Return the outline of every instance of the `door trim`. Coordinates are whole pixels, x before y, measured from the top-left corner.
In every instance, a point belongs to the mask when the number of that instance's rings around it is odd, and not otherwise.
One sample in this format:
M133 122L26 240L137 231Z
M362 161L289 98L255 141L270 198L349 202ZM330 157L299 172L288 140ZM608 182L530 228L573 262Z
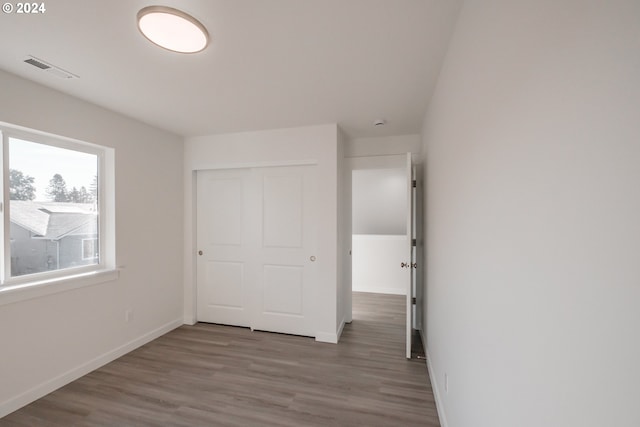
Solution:
M213 170L236 169L263 167L321 165L318 159L300 159L298 160L279 160L260 162L232 163L217 163L204 160L200 163L189 165L184 174L184 188L186 193L190 194L189 201L185 209L185 229L190 231L190 244L186 245L183 255L184 269L183 278L185 285L183 292L184 301L183 306L183 323L187 325L193 325L197 323L197 227L196 221L197 205L197 173L200 171Z
M249 311L247 316L239 320L235 318L228 322L224 315L220 320L202 320L199 311L202 286L200 282L199 257L194 255L194 322L203 321L249 327L253 330L280 332L305 336L316 337L316 312L312 303L313 295L317 290L315 268L315 263L308 264L309 253L316 253L316 242L313 219L316 212L316 197L317 162L302 164L289 162L285 165L235 168L210 169L193 171L194 179L194 246L193 254L202 249L199 245L200 221L200 203L209 198L201 199L200 186L207 181L201 178L207 174L222 174L220 178L233 177L238 174L248 183L248 187L259 189L260 198L255 198L256 202L264 201L266 178L298 177L300 186L300 201L304 206L299 213L306 212L305 219L300 225L306 227L299 232L305 235L304 241L300 236L300 246L278 245L259 246L263 250L259 254L257 267L261 265L260 272L271 263L276 262L272 267L290 266L276 251L279 247L288 259L295 255L296 260L292 266L299 267L305 278L305 285L303 306L299 317L305 322L298 322L295 328L289 328L278 324L278 319L270 316L279 315L286 316L288 312L254 312L257 301L266 298L261 294L256 294L256 302L244 295L243 300L251 302L242 309ZM259 280L254 281L257 291L265 292L266 276L260 276ZM244 209L248 208L250 212L262 212L263 206L259 209L247 202ZM255 235L265 240L265 229L261 228L260 233ZM259 223L266 227L265 218L261 217ZM306 253L291 254L295 249ZM249 259L257 259L251 253ZM315 261L315 256L311 256L311 261ZM332 337L331 342L337 341Z

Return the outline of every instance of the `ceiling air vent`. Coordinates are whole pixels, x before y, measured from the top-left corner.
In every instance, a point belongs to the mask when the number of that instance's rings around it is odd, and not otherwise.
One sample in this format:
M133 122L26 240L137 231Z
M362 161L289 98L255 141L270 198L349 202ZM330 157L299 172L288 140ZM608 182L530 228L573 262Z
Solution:
M24 61L26 63L33 66L38 68L59 78L64 79L72 79L79 78L78 76L71 73L53 65L42 60L32 56L28 56Z

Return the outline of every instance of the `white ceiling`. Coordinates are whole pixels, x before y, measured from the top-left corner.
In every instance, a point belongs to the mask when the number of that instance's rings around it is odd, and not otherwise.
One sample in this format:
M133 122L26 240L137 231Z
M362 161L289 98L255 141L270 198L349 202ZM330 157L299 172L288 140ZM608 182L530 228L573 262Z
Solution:
M336 123L352 138L419 133L429 97L433 89L459 6L459 0L165 0L161 4L178 8L198 18L208 29L213 41L203 53L188 55L172 53L156 47L138 33L135 18L139 8L159 3L148 0L57 0L45 2L46 13L38 15L1 14L0 19L0 68L23 77L184 136ZM62 80L23 62L27 55L33 55L81 77L73 80ZM374 128L373 121L383 117L388 125Z

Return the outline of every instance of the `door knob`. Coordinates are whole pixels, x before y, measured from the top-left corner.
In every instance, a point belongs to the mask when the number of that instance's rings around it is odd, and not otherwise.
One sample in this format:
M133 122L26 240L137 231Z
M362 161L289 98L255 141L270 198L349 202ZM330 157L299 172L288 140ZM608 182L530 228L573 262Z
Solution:
M314 262L316 261L316 257L315 256L311 256L310 259L310 261Z
M203 255L203 251L201 250L199 250L198 253L198 255L202 256Z

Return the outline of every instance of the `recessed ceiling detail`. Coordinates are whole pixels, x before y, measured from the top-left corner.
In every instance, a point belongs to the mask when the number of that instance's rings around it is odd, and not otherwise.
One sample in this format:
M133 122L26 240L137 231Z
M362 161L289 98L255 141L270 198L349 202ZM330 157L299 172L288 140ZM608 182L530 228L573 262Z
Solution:
M206 29L197 19L186 13L173 8L162 6L150 6L142 9L137 13L138 27L141 33L151 42L163 48L174 52L183 53L196 53L205 49L209 42L209 35Z

